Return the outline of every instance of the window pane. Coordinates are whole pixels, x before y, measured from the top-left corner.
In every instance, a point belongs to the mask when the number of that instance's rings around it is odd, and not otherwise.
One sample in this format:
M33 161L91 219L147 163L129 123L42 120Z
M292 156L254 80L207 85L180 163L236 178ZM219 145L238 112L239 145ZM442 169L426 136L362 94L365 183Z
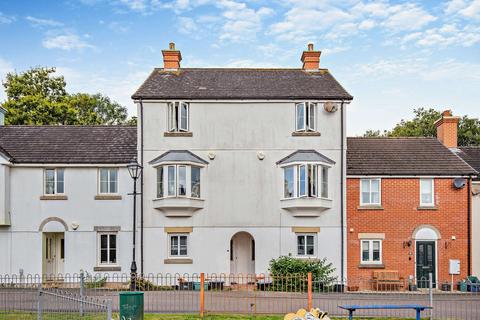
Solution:
M286 167L288 168L284 168L284 196L285 198L289 198L294 197L294 167Z
M116 249L116 235L112 234L113 235L109 235L110 245L110 249Z
M321 197L326 198L328 198L329 194L328 186L329 182L329 178L328 175L329 171L327 167L323 167L323 165L321 168L322 172L321 176L322 180L321 187L322 187L321 192Z
M305 237L303 236L297 236L297 254L300 255L305 255Z
M191 169L191 196L196 198L200 198L200 169L201 168L192 166Z
M109 263L115 264L116 262L116 249L110 249L110 252Z
M163 196L163 167L158 167L157 170L157 198L162 198Z
M100 169L100 193L108 193L108 169Z
M380 261L380 242L378 241L374 241L372 242L373 248L373 261Z
M45 194L54 194L55 190L54 189L54 179L55 173L54 169L48 169L46 170L45 171Z
M175 104L171 103L169 105L168 111L169 127L169 131L174 131L176 130L175 121L176 114L174 105Z
M296 130L305 130L305 105L304 103L300 103L296 105Z
M184 166L179 166L178 169L178 195L182 196L186 195L186 167Z
M380 181L378 180L371 180L371 191L373 192L377 192L377 194L380 190Z
M172 236L171 239L171 255L173 256L177 256L178 254L178 237L176 236Z
M316 188L317 190L316 181L316 168L318 168L314 165L307 165L308 175L308 195L309 197L313 197L317 195L317 193Z
M57 186L56 193L64 193L64 170L62 169L58 169L56 170L57 174L57 181L56 188Z
M314 236L306 236L306 243L307 251L306 249L307 255L314 255Z
M187 236L180 236L180 255L185 256L187 255Z
M433 180L431 179L421 179L420 181L421 195L421 203L424 204L433 204L433 196L432 192Z
M60 258L63 259L64 259L65 255L65 242L64 238L62 238L60 244Z
M109 192L112 193L117 193L117 169L111 169L109 170L110 178L110 185Z
M170 196L175 195L175 167L173 166L168 166L168 195Z
M108 245L108 236L106 235L102 235L100 236L101 238L101 249L107 249Z
M188 131L188 105L185 103L181 103L181 118L180 129L184 131Z
M101 249L101 255L100 259L101 261L99 262L104 263L108 263L108 250L106 249Z
M371 203L374 204L380 204L380 194L377 192L372 192L371 197Z
M362 241L362 261L369 261L369 242L367 241Z
M299 165L299 188L298 188L300 197L301 196L305 196L306 194L306 189L305 191L306 185L306 167L305 165L301 165L300 167Z
M315 109L316 105L313 103L309 103L308 121L308 128L311 130L315 130Z

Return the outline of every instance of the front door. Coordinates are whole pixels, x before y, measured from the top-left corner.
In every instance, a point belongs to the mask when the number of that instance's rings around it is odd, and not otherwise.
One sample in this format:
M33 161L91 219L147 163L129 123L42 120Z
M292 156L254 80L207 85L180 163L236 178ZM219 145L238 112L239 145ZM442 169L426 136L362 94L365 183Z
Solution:
M432 276L433 287L436 287L436 262L435 241L417 241L416 246L416 268L417 286L420 288L429 288L429 275L431 272Z
M233 236L230 243L231 247L230 257L231 263L231 273L236 274L247 275L251 275L255 273L255 246L253 237L249 234L245 232L240 232Z
M44 272L46 275L48 280L53 280L57 278L61 277L64 271L65 249L65 244L64 233L45 233L44 235L45 239L44 244L45 245L44 252Z

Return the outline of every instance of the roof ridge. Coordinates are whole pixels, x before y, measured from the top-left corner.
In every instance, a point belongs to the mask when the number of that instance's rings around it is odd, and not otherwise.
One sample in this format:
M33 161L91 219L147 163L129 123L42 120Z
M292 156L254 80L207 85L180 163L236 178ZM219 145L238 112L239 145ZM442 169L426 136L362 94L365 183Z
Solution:
M180 72L183 70L258 70L273 71L277 70L294 71L304 71L310 73L314 73L317 71L306 71L302 68L298 68L276 67L268 68L262 67L260 68L248 67L199 67L185 68L181 68L174 70L166 70L163 68L159 67L155 67L154 70L162 70L162 71L175 73ZM327 68L319 68L318 71L329 71L329 69Z

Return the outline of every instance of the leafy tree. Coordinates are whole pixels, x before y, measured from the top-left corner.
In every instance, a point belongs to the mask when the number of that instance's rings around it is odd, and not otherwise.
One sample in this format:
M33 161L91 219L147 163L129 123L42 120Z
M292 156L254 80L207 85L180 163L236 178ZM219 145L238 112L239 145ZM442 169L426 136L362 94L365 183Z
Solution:
M414 118L411 120L406 120L402 119L392 130L386 130L382 133L378 130L367 130L364 135L366 137L376 137L380 136L393 137L413 137L417 136L432 137L436 137L436 132L435 121L441 118L441 112L431 108L430 109L418 108L414 110ZM470 118L465 115L459 119L458 136L458 143L460 146L473 145L480 145L480 121L474 118Z
M9 124L26 124L37 125L54 124L69 125L122 124L127 123L127 109L109 98L100 94L93 95L84 93L70 94L66 92L66 83L63 76L54 76L55 68L45 68L37 67L21 73L8 73L3 85L8 98L2 105L7 111L5 122Z

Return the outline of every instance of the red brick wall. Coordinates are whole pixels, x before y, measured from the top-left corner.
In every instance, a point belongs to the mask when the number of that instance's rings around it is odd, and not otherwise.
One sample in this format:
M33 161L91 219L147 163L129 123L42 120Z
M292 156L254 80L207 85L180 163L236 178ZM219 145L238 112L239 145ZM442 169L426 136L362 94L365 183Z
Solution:
M382 244L383 248L382 260L386 270L398 270L401 277L408 279L408 275L415 275L415 243L412 239L414 230L421 225L429 225L434 227L441 233L441 238L437 243L437 266L439 283L450 280L449 269L449 259L459 259L461 264L461 274L453 279L456 281L467 276L468 235L467 231L468 193L467 187L459 190L452 186L453 178L447 178L435 179L435 198L436 210L419 210L420 196L420 179L393 179L389 178L381 179L381 198L383 210L360 210L360 179L347 178L347 270L349 279L361 278L371 279L374 269L360 269L360 241L358 237L358 233L386 233ZM404 248L402 242L412 240L412 246ZM452 236L456 237L455 241L450 240ZM448 247L444 248L447 241Z

